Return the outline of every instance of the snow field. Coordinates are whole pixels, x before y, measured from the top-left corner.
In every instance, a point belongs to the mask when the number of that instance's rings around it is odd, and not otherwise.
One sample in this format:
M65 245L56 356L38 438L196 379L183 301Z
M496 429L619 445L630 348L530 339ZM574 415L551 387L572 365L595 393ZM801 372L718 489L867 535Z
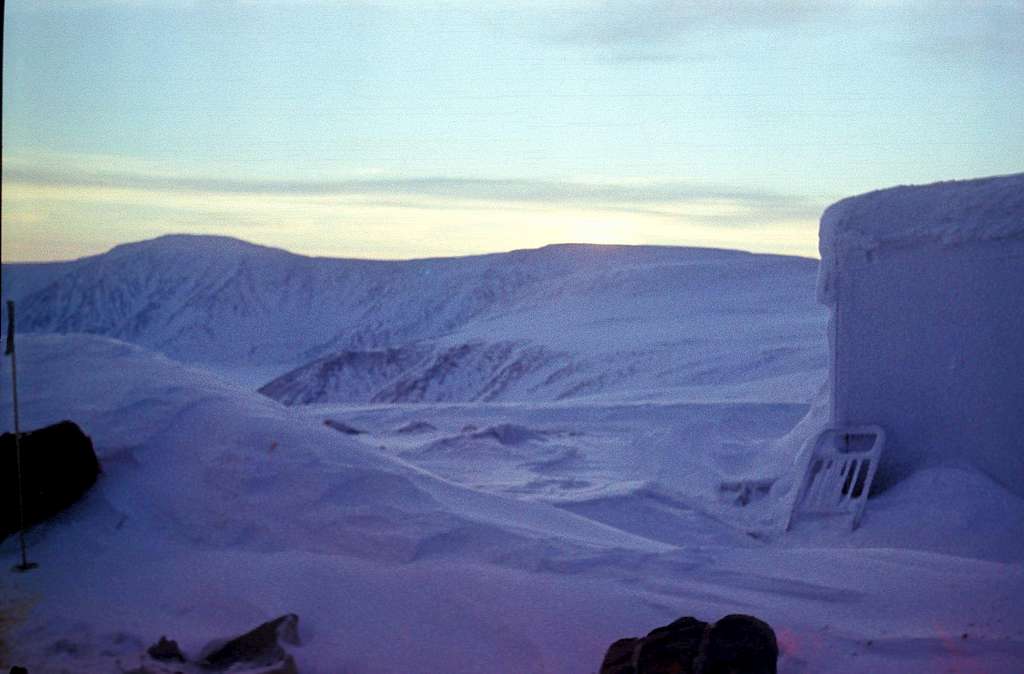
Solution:
M687 614L710 618L741 610L766 618L781 634L783 672L1017 672L1024 655L1020 594L1024 588L1024 504L979 474L945 469L923 472L871 502L862 528L852 535L804 527L785 537L774 535L771 491L738 506L737 493L720 487L752 475L755 457L779 452L779 441L806 409L785 403L576 402L287 408L198 370L114 340L81 336L27 336L19 340L24 424L30 427L72 416L93 436L106 472L86 499L57 521L33 530L29 538L37 572L0 577L2 595L33 607L16 628L12 655L36 671L114 671L134 665L145 646L167 633L192 654L207 641L288 611L298 612L304 645L294 651L302 672L593 672L609 642ZM18 549L13 538L0 545L3 563L13 565ZM354 436L323 425L328 418L366 432Z

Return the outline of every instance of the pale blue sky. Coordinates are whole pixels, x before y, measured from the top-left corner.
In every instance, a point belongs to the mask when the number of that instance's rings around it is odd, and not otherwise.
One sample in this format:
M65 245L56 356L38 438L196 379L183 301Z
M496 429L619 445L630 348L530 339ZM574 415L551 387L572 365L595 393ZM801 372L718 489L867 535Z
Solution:
M503 250L568 240L718 246L814 255L817 221L822 207L842 196L885 186L1024 171L1024 2L725 0L701 3L636 0L630 2L300 1L70 0L63 2L7 1L4 52L4 260L55 259L99 252L117 243L179 231L228 234L305 253L367 257L413 257Z

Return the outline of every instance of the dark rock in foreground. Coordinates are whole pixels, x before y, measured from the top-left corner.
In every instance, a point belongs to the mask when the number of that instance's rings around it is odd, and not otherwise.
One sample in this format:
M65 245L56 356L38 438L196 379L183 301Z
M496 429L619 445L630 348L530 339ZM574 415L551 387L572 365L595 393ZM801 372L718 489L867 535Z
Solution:
M634 674L636 670L634 662L634 653L642 638L624 638L615 642L609 647L601 667L600 674Z
M777 661L779 652L774 632L768 624L750 616L742 615L731 615L723 618L711 627L707 643L703 651L704 664L700 674L776 674Z
M285 614L271 621L265 622L252 630L234 638L213 641L206 646L196 662L190 662L181 651L176 642L163 636L146 651L151 660L124 674L208 674L212 672L231 672L235 674L299 674L294 658L281 646L281 642L299 646L298 616L294 614Z
M21 434L21 470L24 493L25 526L29 527L51 518L73 504L94 484L101 469L90 438L72 421L63 421L54 425ZM5 433L0 438L0 541L19 530L18 475L15 436L11 433Z
M286 614L274 620L269 621L242 635L226 641L213 642L205 648L200 658L200 664L203 668L220 671L228 670L238 665L249 667L268 667L272 665L279 665L272 671L284 674L295 671L294 661L281 645L282 642L294 645L299 645L298 626L298 616L294 614Z
M654 629L646 637L620 639L610 646L602 663L600 674L777 674L778 648L774 632L768 624L750 615L728 615L712 625L691 617L684 617L668 625Z

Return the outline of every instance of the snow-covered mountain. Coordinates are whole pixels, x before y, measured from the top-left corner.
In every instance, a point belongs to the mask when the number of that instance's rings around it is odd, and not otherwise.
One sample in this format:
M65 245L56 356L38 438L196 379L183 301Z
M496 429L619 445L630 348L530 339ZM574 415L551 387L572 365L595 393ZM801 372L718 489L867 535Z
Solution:
M719 394L735 398L752 385L773 390L776 396L805 401L821 377L812 375L825 367L824 311L814 303L815 260L707 249L571 245L470 257L389 262L305 257L224 237L170 236L117 247L103 255L62 263L4 265L4 296L18 300L20 332L93 333L136 343L185 362L217 366L277 366L278 373L300 366L264 386L263 393L289 404L339 401L550 400L587 395L677 389L710 384L733 387Z

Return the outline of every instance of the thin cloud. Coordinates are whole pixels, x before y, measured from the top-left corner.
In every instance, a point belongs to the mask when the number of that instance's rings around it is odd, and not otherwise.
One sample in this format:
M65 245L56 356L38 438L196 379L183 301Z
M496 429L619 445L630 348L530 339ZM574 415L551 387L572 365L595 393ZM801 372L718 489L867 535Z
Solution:
M31 185L139 190L175 193L208 193L230 195L252 194L317 197L361 197L368 200L420 207L419 199L431 199L435 208L449 202L456 208L467 202L480 202L601 207L665 213L664 206L706 203L727 203L749 212L789 212L795 207L802 213L817 206L798 196L762 191L703 185L682 181L600 182L511 179L485 179L440 177L400 178L364 178L323 181L242 179L102 171L81 171L19 166L4 166L3 177L5 182Z
M705 28L768 28L798 24L823 16L833 15L846 9L849 2L834 0L830 1L796 0L724 0L688 3L671 0L616 1L596 4L583 10L575 24L557 36L559 40L571 43L617 46L627 44L647 44L663 42Z
M929 52L938 57L953 60L974 57L985 59L1008 57L1019 58L1024 51L1024 2L1016 1L1005 2L967 3L958 0L954 2L942 1L911 7L912 23L923 27L918 34L917 45L921 50Z
M52 259L56 245L69 256L91 254L125 241L181 232L228 234L310 255L401 258L470 254L534 247L560 242L695 245L814 256L816 224L822 205L805 197L677 181L583 181L434 178L367 178L327 181L204 178L191 171L140 170L148 162L125 161L129 168L119 171L111 167L112 157L89 159L105 169L76 167L74 158L42 165L5 158L4 181L5 259Z
M660 64L686 62L702 62L714 59L717 55L707 52L681 53L637 50L635 51L615 52L597 56L592 60L597 63L615 65Z
M745 30L783 31L788 30L805 30L809 23L824 28L858 30L867 36L896 25L900 27L906 47L919 53L928 53L938 58L985 57L1024 53L1024 3L1019 0L990 0L983 2L965 2L961 0L878 0L871 2L856 2L852 0L717 0L705 2L680 2L676 0L609 0L605 2L586 4L563 16L563 28L548 36L556 42L608 50L607 61L614 63L652 63L689 59L715 59L714 53L686 51L710 31L717 33Z

